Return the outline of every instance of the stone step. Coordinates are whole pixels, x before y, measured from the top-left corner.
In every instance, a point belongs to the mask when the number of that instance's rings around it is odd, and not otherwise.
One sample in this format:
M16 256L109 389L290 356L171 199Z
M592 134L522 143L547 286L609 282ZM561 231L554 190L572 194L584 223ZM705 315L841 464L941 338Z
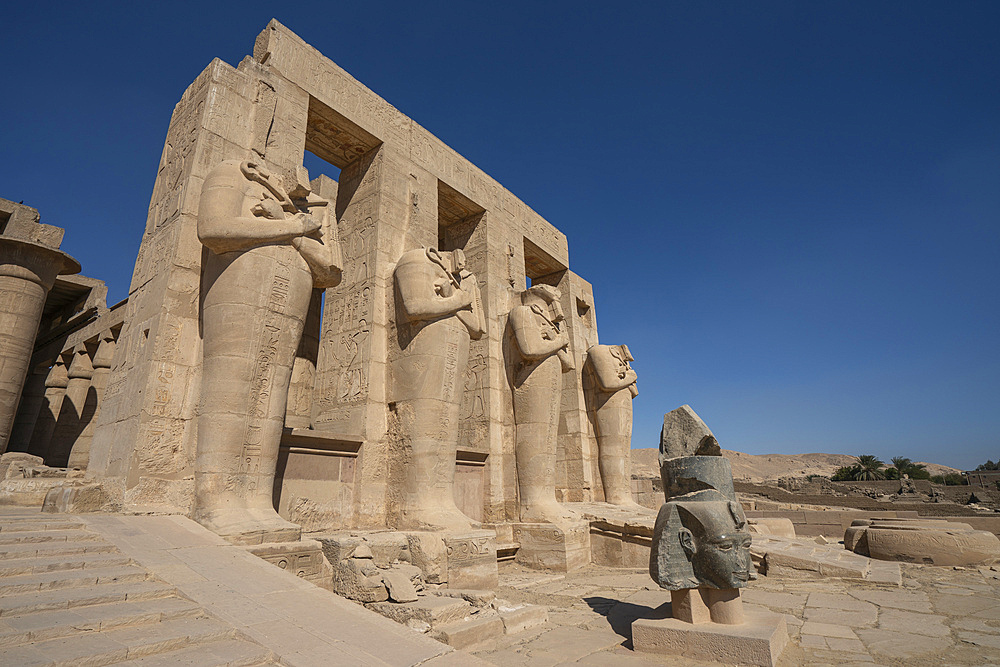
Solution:
M0 622L9 616L26 614L57 609L71 609L83 606L125 601L150 600L168 597L176 593L175 589L168 585L151 581L107 584L83 588L70 588L0 597Z
M99 540L99 535L84 530L76 529L66 530L41 530L0 532L0 545L6 545L24 543L59 542L86 541Z
M0 559L0 577L6 577L55 571L90 569L131 564L131 559L124 554L112 553L86 553L70 555L66 554L44 557L33 556L25 558Z
M7 559L16 559L36 557L40 558L44 557L90 553L108 553L117 551L115 546L102 540L86 540L82 541L61 541L39 542L8 544L0 545L0 562Z
M202 643L231 638L233 628L211 618L184 618L162 622L147 626L139 626L47 640L26 645L0 649L0 665L37 665L58 666L81 665L96 666L105 665L179 649Z
M127 660L116 664L125 666L162 667L173 667L177 665L188 667L253 667L280 664L274 661L271 651L257 644L240 639L231 638L207 642L194 646ZM321 656L316 657L321 660Z
M105 584L120 584L145 581L148 577L146 570L135 566L126 565L121 566L87 569L41 572L0 578L0 596L4 596L51 590L84 587Z
M25 519L5 520L0 523L0 533L35 531L62 530L68 530L81 528L84 525L79 521L56 519L46 520L36 517L32 519Z
M454 648L459 649L475 648L495 641L504 634L504 625L499 615L489 610L472 616L466 619L445 624L434 628L430 633L434 638Z
M19 616L4 616L0 626L0 647L13 646L74 635L103 631L124 627L154 623L174 619L204 616L203 610L192 602L178 597L168 597L154 600L117 602L64 609L37 612Z

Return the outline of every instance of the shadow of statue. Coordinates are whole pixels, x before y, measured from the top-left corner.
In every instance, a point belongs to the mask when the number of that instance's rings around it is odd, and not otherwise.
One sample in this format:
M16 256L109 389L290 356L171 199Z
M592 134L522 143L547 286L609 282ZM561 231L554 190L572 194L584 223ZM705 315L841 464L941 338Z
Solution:
M598 596L590 596L583 599L594 612L605 617L614 632L625 639L621 646L632 651L632 623L639 619L656 619L670 617L672 613L669 601L655 608L645 605Z

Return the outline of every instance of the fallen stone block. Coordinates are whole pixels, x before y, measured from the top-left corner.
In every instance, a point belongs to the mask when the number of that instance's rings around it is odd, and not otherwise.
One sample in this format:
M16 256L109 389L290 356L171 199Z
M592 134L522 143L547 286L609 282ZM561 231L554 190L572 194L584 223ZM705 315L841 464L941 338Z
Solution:
M432 630L431 635L436 639L456 649L462 649L473 648L495 640L504 634L504 625L500 617L494 613L487 615L478 614L470 618L441 626Z
M505 634L510 635L519 633L548 622L548 608L541 605L525 605L512 607L496 605L497 610L503 623Z

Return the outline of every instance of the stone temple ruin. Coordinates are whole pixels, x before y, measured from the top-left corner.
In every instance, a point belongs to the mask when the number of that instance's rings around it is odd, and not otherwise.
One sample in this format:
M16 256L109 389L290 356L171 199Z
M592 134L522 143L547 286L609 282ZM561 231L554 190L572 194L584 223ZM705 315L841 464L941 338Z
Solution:
M788 641L783 618L743 612L740 590L761 571L805 559L789 525L747 518L733 489L732 474L714 436L687 405L665 417L660 459L665 501L659 513L635 502L629 461L637 377L627 345L599 343L593 287L570 269L566 236L491 178L274 20L237 68L215 59L184 92L171 117L127 300L108 308L104 283L78 275L80 264L59 250L63 230L40 223L37 210L0 199L0 504L42 507L45 512L188 516L230 544L456 647L544 623L545 608L497 601L498 561L513 560L529 569L569 573L589 565L645 569L673 601L634 626L635 649L772 665ZM867 556L830 548L810 561L825 575L861 564L862 579L899 586L899 565L871 566ZM907 529L902 520L887 526L862 522L852 531L851 547L873 553L885 528ZM978 561L989 562L997 541L970 535ZM328 163L332 174L308 173L303 164L306 151ZM750 548L751 533L766 534L767 553Z

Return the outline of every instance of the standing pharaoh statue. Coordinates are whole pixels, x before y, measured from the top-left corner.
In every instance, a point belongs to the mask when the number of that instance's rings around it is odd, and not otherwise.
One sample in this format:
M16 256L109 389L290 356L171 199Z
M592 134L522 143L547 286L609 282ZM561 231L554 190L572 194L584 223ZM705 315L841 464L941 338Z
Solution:
M474 522L457 508L453 493L461 402L471 339L480 339L486 330L477 278L465 269L465 256L461 250L439 251L433 248L420 248L403 253L394 271L398 306L397 329L401 352L391 363L392 391L403 450L405 477L401 491L400 528L466 530L474 527Z
M215 167L207 176L201 194L198 227L199 240L209 249L204 262L202 324L204 349L195 479L195 519L215 532L239 542L240 534L265 532L265 541L276 541L298 534L298 527L279 517L272 504L272 489L292 367L314 287L323 288L340 283L341 259L335 224L329 202L311 193L304 169L300 169L299 181L290 193L263 167L251 161L227 160Z
M632 498L630 455L633 416L632 399L639 394L636 385L637 375L628 363L634 360L627 345L595 345L587 350L587 365L590 388L588 394L599 447L599 465L606 503L623 506L638 507Z
M560 291L550 285L535 285L521 293L521 304L511 311L509 321L516 350L512 377L515 426L515 452L521 521L532 523L557 523L574 519L575 515L557 501L555 494L555 474L558 425L562 383L561 374L573 370L574 366L569 349L569 339L563 323L564 316L558 302Z

